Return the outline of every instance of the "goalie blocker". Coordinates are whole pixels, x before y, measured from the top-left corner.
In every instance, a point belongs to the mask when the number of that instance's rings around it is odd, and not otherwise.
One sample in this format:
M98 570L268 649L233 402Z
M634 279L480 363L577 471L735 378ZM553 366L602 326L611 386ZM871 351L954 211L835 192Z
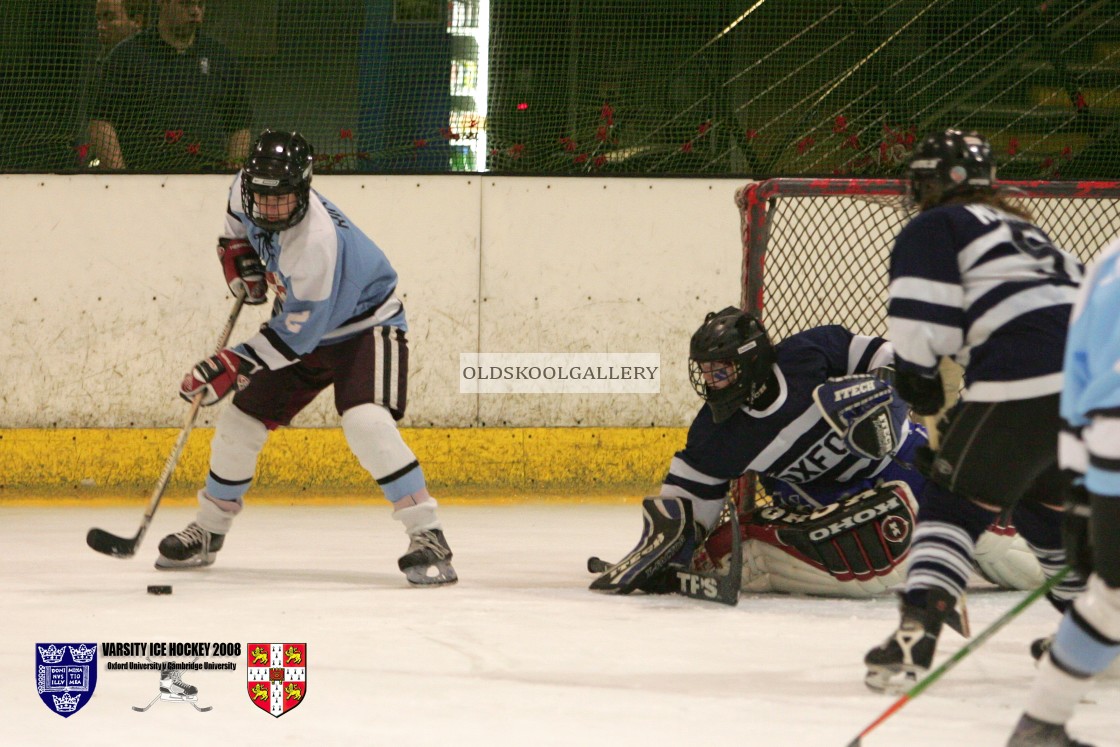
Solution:
M877 375L860 374L833 378L814 388L813 398L824 418L831 428L844 439L844 444L851 452L868 459L879 460L896 451L904 435L908 411L907 403L897 398L889 384Z
M715 564L703 550L702 527L693 521L691 501L679 497L662 496L643 499L643 530L637 546L617 563L608 564L596 557L588 560L588 571L601 574L590 586L591 590L624 594L639 591L654 594L672 593L696 599L731 605L737 604L741 586L742 555L740 547L740 528L736 506L730 501L725 501L715 527L708 537L721 533L730 538L724 562Z

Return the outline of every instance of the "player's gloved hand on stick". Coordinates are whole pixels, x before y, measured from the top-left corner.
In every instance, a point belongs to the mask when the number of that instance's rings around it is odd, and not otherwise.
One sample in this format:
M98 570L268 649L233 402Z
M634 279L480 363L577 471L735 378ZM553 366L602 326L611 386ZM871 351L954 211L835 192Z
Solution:
M1062 527L1062 538L1067 557L1068 564L1083 578L1087 578L1093 570L1093 556L1089 533L1091 512L1091 495L1084 483L1084 478L1077 474L1071 481L1064 496Z
M179 395L190 403L201 390L203 394L201 406L211 406L223 398L233 389L242 390L249 385L249 377L259 367L227 347L215 355L197 363L181 382Z
M267 286L264 267L259 256L248 240L241 239L219 238L217 250L227 284L235 297L244 295L245 304L256 305L265 303L267 294Z
M914 373L901 371L896 371L895 378L895 386L902 399L909 403L913 411L918 415L927 416L936 414L945 406L945 394L941 376L939 371L931 378Z

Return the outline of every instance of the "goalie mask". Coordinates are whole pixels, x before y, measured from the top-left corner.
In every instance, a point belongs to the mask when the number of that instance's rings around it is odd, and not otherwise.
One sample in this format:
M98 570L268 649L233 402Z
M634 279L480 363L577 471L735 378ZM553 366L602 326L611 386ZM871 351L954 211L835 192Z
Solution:
M244 212L255 225L269 231L281 231L292 227L302 220L308 210L314 150L303 136L294 132L265 130L254 144L242 172L242 203ZM282 206L279 210L272 204L278 201L264 198L287 198L279 200Z
M996 172L991 146L987 140L976 132L963 132L953 128L944 132L927 136L914 151L909 162L908 173L910 195L915 204L923 209L939 204L951 196L975 190L989 190L993 188Z
M711 406L714 422L721 422L729 418L743 405L752 405L772 376L772 367L777 359L767 334L759 319L734 307L727 307L721 311L708 313L704 322L691 338L689 367L690 379L695 391Z

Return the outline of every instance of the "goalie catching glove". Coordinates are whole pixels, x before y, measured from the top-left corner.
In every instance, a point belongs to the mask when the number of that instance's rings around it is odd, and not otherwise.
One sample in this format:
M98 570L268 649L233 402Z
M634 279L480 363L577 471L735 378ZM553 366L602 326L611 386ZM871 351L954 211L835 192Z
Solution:
M217 252L227 284L235 297L244 297L245 304L256 305L266 303L267 287L265 269L258 254L249 241L243 239L219 238Z
M215 355L197 363L194 367L184 378L180 386L180 396L188 402L192 402L195 396L202 392L202 406L209 406L217 403L235 388L239 391L245 389L249 383L249 377L260 367L251 361L242 357L227 347Z
M869 374L831 378L814 389L813 398L826 421L835 432L842 437L847 448L856 455L878 461L896 451L903 435L903 427L908 415L907 404L895 397L892 388L879 377Z

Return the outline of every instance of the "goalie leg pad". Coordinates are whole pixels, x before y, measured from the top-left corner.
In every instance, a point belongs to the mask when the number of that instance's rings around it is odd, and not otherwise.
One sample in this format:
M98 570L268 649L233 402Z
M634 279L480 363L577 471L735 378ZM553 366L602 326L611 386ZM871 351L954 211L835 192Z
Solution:
M997 520L976 540L973 557L976 568L985 579L1005 589L1022 590L1032 590L1038 588L1045 580L1040 564L1023 538L1010 523L1004 520Z
M677 497L653 497L644 499L642 503L643 519L643 531L637 546L621 560L591 583L590 589L628 594L654 579L684 546L689 534L694 532L691 501Z
M747 531L748 537L780 549L792 558L823 572L840 582L866 582L890 576L897 578L901 565L908 555L915 521L916 502L908 486L901 481L893 481L811 512L769 507L758 511Z

